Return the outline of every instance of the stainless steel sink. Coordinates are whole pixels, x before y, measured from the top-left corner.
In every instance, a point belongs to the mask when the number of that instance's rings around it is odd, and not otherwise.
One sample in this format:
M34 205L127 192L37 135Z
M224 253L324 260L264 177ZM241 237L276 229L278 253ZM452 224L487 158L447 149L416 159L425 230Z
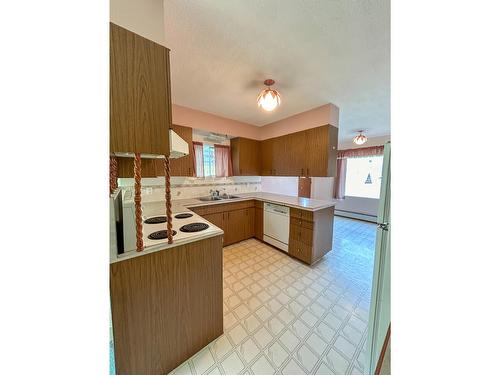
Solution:
M222 200L222 198L221 197L213 196L210 196L206 197L202 197L198 198L198 200L203 201L215 201Z
M239 198L238 196L230 195L222 195L218 196L210 196L202 197L198 198L198 200L203 201L216 201L230 199L235 199Z

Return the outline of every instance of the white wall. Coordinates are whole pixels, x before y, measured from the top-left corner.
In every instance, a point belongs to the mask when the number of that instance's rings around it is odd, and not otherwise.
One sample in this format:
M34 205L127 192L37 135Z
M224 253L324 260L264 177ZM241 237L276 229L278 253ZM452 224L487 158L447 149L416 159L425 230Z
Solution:
M133 32L157 43L165 46L164 15L163 0L110 0L110 21Z
M298 196L298 177L289 177L267 176L261 176L261 188L263 192L266 192L280 194L294 196Z
M379 199L366 198L358 197L352 197L346 196L344 200L339 200L336 206L336 210L340 210L352 212L360 214L373 216L376 217L378 212L378 207Z
M334 177L311 177L311 198L316 199L329 200L333 198L334 182Z

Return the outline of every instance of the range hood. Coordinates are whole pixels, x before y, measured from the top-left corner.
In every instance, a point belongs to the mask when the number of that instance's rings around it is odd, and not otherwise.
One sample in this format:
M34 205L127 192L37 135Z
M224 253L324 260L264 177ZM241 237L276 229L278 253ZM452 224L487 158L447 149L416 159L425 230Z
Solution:
M174 129L169 129L170 156L169 157L170 159L174 159L178 158L183 157L189 154L189 148L188 143L184 140L177 134L172 130Z
M185 156L189 154L189 148L188 143L184 140L177 134L171 129L169 129L169 140L170 152L169 159L176 159ZM164 155L144 153L141 153L141 159L163 159ZM115 152L114 155L118 157L122 157L133 158L135 154L132 152Z

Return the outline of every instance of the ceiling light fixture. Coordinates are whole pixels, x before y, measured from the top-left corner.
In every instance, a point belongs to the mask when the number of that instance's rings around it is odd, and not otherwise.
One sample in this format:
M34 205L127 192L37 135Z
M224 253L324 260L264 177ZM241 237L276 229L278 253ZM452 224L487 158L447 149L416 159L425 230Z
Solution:
M281 101L281 96L277 90L273 90L270 86L274 85L275 81L271 79L266 79L264 82L265 85L268 86L266 89L262 90L257 99L257 105L267 111L273 111L276 107L280 105Z
M367 137L361 133L364 131L360 130L359 129L359 134L353 139L353 143L357 145L362 145L367 142Z

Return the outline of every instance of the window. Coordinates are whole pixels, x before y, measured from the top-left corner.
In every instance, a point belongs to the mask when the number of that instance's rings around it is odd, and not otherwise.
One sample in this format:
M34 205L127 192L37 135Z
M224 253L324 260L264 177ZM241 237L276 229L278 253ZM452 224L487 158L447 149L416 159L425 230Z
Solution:
M373 156L371 157L347 158L346 172L345 193L346 196L370 198L379 199L380 194L382 174L383 156Z
M202 174L206 177L214 177L215 175L215 152L214 145L212 144L203 144L203 170L204 174Z

